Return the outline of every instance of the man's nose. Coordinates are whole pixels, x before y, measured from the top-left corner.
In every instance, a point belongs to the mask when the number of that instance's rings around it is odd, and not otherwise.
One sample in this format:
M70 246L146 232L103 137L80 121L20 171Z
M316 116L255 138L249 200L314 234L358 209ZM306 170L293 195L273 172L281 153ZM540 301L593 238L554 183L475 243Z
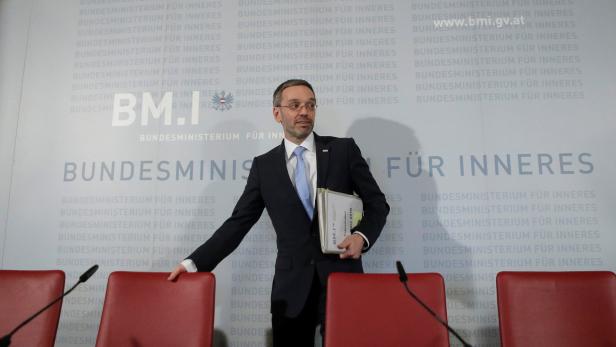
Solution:
M309 112L308 106L305 104L301 104L298 109L299 114L303 115L307 115Z

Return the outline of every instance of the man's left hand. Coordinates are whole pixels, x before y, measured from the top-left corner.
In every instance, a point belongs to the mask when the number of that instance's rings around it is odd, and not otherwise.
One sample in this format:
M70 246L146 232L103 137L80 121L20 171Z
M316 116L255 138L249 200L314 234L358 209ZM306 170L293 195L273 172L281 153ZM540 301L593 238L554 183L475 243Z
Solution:
M359 259L361 255L364 244L364 238L358 234L353 234L348 236L339 244L336 246L340 249L344 249L345 250L340 256L341 259L345 259L350 258L355 259Z

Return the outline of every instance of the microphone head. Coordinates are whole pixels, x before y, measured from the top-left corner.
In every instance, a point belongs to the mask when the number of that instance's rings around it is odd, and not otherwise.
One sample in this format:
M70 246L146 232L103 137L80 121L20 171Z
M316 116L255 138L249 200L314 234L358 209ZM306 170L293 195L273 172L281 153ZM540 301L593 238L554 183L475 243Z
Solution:
M397 271L399 275L399 278L401 282L407 282L408 280L407 274L406 273L401 262L400 261L396 261L396 265Z
M94 265L80 276L79 278L79 282L82 283L86 282L98 269L99 266L98 265Z

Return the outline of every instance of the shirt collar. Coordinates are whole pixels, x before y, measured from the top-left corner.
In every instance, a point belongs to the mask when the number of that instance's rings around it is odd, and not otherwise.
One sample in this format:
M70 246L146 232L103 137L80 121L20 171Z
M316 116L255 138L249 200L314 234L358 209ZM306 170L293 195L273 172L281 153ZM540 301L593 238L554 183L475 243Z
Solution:
M306 148L307 151L315 153L315 145L314 134L312 131L306 138L299 146ZM284 138L284 142L286 154L286 156L287 162L291 158L295 149L298 145Z

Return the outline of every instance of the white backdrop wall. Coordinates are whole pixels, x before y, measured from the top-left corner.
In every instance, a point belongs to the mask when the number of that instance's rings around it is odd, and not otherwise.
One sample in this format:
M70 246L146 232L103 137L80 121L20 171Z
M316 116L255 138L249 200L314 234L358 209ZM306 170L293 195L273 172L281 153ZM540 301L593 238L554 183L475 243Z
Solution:
M1 268L22 269L59 268L67 272L69 284L93 263L101 264L101 271L64 303L57 344L61 346L93 346L108 273L115 270L167 271L205 240L229 214L243 186L253 157L280 143L281 130L271 117L271 92L285 78L306 78L315 85L319 105L316 130L320 134L355 137L393 209L381 238L364 260L368 272L394 272L394 261L400 259L411 272L440 272L446 279L449 321L477 346L496 346L499 342L494 282L496 272L504 270L614 270L616 266L614 133L616 129L615 2L606 0L364 1L331 0L217 1L82 0L78 1L0 1L0 111L0 196ZM264 346L270 326L269 299L275 244L271 224L265 215L247 236L240 248L217 268L216 345L221 346Z
M0 159L2 163L0 167L0 245L4 250L5 232L5 226L7 218L14 147L17 127L25 57L29 14L31 4L26 1L22 2L12 1L14 2L1 1L0 6L0 53L0 101Z

